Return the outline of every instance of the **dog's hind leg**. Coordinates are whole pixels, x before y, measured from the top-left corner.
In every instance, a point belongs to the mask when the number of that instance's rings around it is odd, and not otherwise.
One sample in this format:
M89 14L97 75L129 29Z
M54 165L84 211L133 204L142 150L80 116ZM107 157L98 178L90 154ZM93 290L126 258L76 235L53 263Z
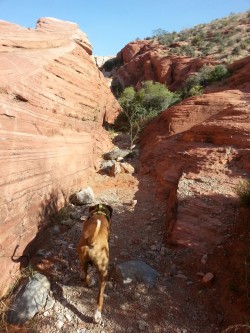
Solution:
M83 247L81 250L80 257L80 278L83 280L85 280L87 286L90 287L91 285L91 281L90 276L88 272L89 261L88 254L88 249L87 247Z
M100 275L100 284L98 296L97 301L97 308L94 315L94 322L99 324L102 318L101 314L103 305L104 293L108 273L107 270L101 274Z

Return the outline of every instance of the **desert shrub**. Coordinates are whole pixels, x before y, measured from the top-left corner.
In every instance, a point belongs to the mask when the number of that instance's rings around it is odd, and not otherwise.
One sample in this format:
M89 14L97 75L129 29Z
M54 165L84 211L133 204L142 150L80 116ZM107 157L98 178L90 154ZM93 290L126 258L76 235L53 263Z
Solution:
M231 39L228 39L227 42L227 46L232 46L234 43L235 42Z
M108 60L103 64L103 66L104 70L108 72L112 71L112 69L116 68L121 66L122 64L121 60L120 60L116 58L112 58Z
M250 179L242 181L236 186L235 190L243 206L248 207L250 207Z
M238 46L243 50L247 49L247 42L243 41L244 42L240 42L242 43Z
M185 81L183 89L181 94L182 98L186 98L194 95L198 95L202 93L204 88L205 87L210 84L216 81L220 80L228 75L228 71L225 65L207 66L205 65L194 75L189 76L187 80Z
M152 38L157 38L158 42L161 44L168 45L172 43L177 37L177 32L173 31L174 32L168 32L162 29L155 29L157 30L153 30L152 36L154 37Z
M236 56L240 54L240 48L241 47L237 46L232 50L231 54L233 55L237 55Z
M158 82L146 81L142 82L142 86L140 90L136 92L133 87L128 87L124 89L120 96L118 100L123 109L123 111L117 118L115 122L115 127L117 130L128 131L130 135L131 145L133 144L138 135L140 131L146 124L150 120L158 115L162 111L179 100L179 95L168 90L166 86Z
M192 86L188 91L186 95L186 97L194 96L202 94L204 89L203 86L197 84L197 85Z
M214 81L218 81L225 77L229 74L227 67L223 65L217 65L213 67L210 72L209 79L211 79L207 82L209 83Z
M205 36L203 35L205 34L201 33L199 34L194 37L193 38L191 41L191 45L196 46L200 46L204 41Z
M195 55L195 50L192 46L186 45L182 46L180 48L180 54L183 55L190 57L194 57Z

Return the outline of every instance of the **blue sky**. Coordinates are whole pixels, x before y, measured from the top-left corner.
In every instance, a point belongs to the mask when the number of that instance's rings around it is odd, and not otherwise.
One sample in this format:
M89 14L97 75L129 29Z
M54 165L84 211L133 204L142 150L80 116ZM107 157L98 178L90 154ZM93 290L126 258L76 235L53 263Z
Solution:
M246 11L250 9L250 0L143 0L77 0L0 0L0 19L12 22L27 27L34 28L37 20L41 17L54 17L59 19L72 21L77 23L81 29L87 34L93 47L93 53L96 55L114 55L120 51L127 43L138 38L142 39L152 35L153 30L160 28L170 32L177 31L202 23L208 23L214 19L223 17L233 13L238 13Z

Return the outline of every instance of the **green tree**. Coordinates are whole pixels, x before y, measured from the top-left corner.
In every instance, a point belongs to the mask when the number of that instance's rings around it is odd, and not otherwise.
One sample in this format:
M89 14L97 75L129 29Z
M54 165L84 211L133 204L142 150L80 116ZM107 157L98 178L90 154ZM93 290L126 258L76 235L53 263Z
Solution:
M179 95L168 90L166 86L158 82L148 81L144 81L140 90L136 92L133 87L128 87L124 89L120 96L118 100L124 111L116 118L115 127L120 130L129 132L131 143L131 147L135 141L138 137L140 131L146 124L149 121L171 105L175 103L180 99Z

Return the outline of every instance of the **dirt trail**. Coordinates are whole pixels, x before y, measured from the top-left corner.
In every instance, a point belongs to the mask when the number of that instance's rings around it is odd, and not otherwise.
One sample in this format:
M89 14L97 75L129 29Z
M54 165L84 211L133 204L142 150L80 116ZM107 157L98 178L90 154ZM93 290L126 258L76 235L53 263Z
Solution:
M48 229L47 241L42 245L39 251L42 255L33 258L33 263L37 268L48 276L52 285L52 295L55 300L53 308L40 314L30 323L25 328L30 332L42 333L46 332L55 333L59 332L86 333L148 332L163 333L212 333L221 332L226 320L218 301L218 287L217 283L206 285L202 284L199 272L205 273L219 265L224 269L221 264L224 254L218 257L218 264L214 261L202 264L200 256L190 249L178 247L168 247L165 243L165 203L156 198L156 182L149 176L140 174L140 162L135 158L132 162L136 170L135 175L125 174L119 174L115 177L111 177L97 173L94 179L90 179L87 185L92 187L98 202L104 202L110 204L114 209L110 247L110 272L115 264L128 260L141 259L158 271L159 277L156 287L152 288L142 284L132 284L122 287L110 278L105 291L105 301L103 313L103 325L97 325L92 322L93 311L95 307L98 288L96 283L92 289L86 288L79 276L79 265L76 253L76 245L79 239L82 228L82 222L78 217L86 214L83 207L71 207L69 215L76 217L74 226L63 226L60 221ZM67 211L63 219L68 217Z

